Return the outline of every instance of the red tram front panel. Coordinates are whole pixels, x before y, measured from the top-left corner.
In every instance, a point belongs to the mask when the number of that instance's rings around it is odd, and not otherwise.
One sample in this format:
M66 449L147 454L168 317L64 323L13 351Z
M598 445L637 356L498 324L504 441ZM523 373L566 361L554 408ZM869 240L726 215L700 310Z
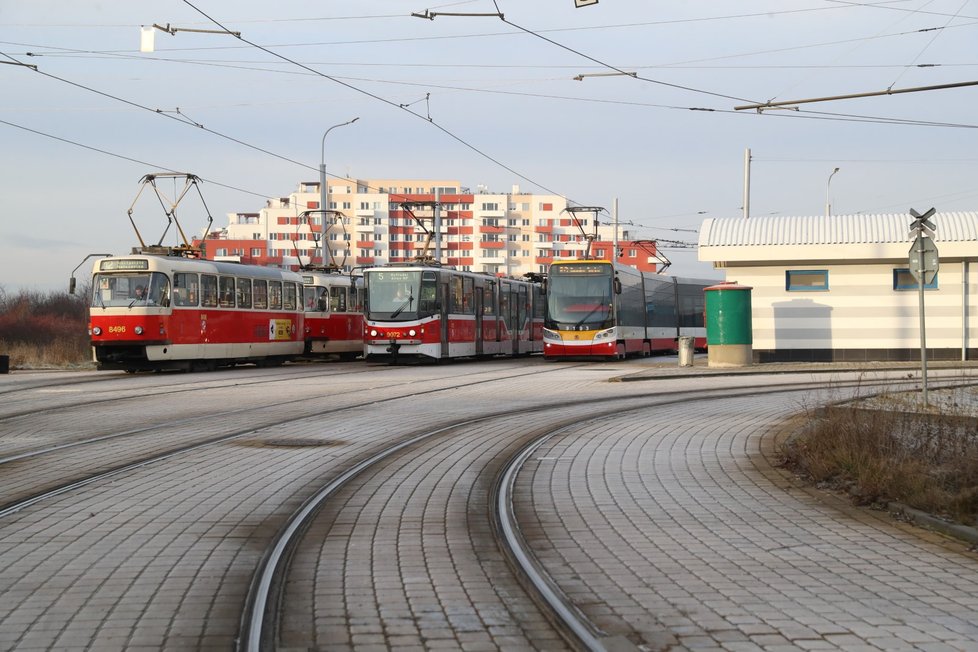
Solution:
M538 284L451 269L418 265L393 265L365 270L366 294L366 316L364 328L364 353L366 357L410 357L435 359L526 354L542 349L542 330L533 328L534 298L541 297ZM543 315L542 304L535 309Z
M100 368L127 370L208 367L246 362L282 362L301 354L303 347L303 314L300 308L301 277L290 272L259 267L175 257L146 255L103 259L95 263L89 325L93 355Z

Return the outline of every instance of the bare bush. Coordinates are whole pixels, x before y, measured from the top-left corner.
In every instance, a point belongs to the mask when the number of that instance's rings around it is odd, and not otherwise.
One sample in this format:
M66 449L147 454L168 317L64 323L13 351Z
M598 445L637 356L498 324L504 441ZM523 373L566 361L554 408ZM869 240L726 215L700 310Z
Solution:
M0 287L0 355L9 355L11 368L56 368L84 366L90 364L91 352L87 330L88 311L86 290L76 295L59 292L42 293L34 291L22 290L16 295L10 295Z
M918 509L968 524L978 523L978 419L944 412L931 413L900 409L867 408L856 403L809 411L809 428L784 444L780 451L786 466L815 482L846 491L858 504L897 501Z

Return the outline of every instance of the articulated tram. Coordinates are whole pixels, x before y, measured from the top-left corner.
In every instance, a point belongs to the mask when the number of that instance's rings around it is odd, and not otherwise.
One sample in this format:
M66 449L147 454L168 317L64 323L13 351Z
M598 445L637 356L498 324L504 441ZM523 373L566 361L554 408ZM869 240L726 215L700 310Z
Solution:
M319 271L306 271L302 273L303 283L303 303L305 314L305 324L304 328L305 344L304 357L318 357L336 355L345 360L353 360L363 353L363 314L364 292L361 279L352 275Z
M552 263L547 277L547 298L544 335L544 354L547 359L586 358L620 359L630 355L650 355L655 352L675 351L680 336L694 337L695 348L705 349L706 343L704 288L717 283L712 280L680 278L647 273L607 260L567 260Z
M177 256L140 254L99 259L94 263L89 329L94 358L100 369L120 369L128 371L170 369L205 370L242 363L279 364L303 354L304 347L303 277L287 270Z
M401 358L440 360L462 357L517 356L541 352L544 305L541 283L526 280L501 277L421 264L403 264L364 269L365 293L364 354L367 359L387 358L395 361Z

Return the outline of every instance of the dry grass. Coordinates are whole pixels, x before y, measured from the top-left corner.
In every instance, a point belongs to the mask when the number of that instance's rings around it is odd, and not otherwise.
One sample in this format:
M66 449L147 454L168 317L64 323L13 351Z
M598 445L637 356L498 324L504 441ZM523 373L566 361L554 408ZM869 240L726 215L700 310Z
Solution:
M815 483L846 491L858 505L893 501L965 524L978 524L978 419L941 408L925 412L909 409L905 398L896 396L891 398L875 399L869 403L856 402L808 411L809 425L807 430L784 444L780 451L785 465Z
M10 343L0 340L0 355L9 355L9 369L95 369L90 346L87 337L80 339L59 339L49 344L41 345L30 343Z

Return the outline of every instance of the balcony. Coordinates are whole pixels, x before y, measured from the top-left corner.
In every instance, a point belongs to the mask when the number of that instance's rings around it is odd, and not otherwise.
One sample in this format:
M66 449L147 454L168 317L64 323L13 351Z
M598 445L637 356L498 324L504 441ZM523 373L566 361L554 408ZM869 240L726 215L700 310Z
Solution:
M479 242L479 247L482 249L498 250L506 248L506 241L501 240L497 241L483 241Z
M364 217L371 218L375 217L375 209L355 209L355 217Z
M492 234L501 234L505 232L505 227L501 226L495 226L481 225L478 227L479 233Z
M370 264L374 264L375 260L374 256L357 256L355 260L358 265Z

